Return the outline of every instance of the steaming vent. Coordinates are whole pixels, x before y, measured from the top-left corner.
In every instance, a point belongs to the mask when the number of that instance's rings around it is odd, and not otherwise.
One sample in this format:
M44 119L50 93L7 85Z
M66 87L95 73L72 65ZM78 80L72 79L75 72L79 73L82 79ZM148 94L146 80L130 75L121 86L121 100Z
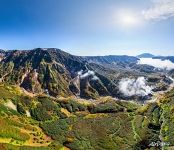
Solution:
M78 72L78 74L80 78L80 79L84 79L90 77L91 77L91 80L96 80L100 79L96 76L94 71L88 70L84 72L83 70L82 70Z
M138 77L137 79L123 78L119 83L119 90L124 96L125 97L141 97L143 99L149 99L149 98L152 94L152 90L153 88L151 86L147 85L147 82L145 78L143 77Z

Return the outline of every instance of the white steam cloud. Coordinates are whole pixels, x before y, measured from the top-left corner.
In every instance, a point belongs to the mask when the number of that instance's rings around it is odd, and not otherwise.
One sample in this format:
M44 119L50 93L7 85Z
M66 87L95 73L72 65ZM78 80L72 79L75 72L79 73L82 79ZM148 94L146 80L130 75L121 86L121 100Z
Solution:
M154 67L157 68L169 70L174 69L174 63L173 63L169 60L154 59L150 58L140 58L140 61L139 59L138 64L146 64Z
M153 6L152 7L148 9L143 11L142 14L144 15L145 19L150 20L155 20L153 21L158 20L156 21L164 20L169 18L174 17L174 0L151 0L153 4Z
M126 96L145 96L151 93L152 92L152 88L146 84L146 81L144 77L140 77L136 79L132 79L126 78L122 79L119 83L119 88L120 92Z
M82 70L78 72L78 76L79 75L81 79L84 79L90 76L92 76L91 80L92 78L92 80L96 80L100 79L96 76L94 71L88 70L87 72L83 73L83 70Z

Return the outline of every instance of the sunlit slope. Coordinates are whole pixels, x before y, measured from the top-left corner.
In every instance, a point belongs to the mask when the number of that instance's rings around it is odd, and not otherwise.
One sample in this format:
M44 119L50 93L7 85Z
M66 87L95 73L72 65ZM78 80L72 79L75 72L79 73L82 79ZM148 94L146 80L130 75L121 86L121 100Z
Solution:
M73 97L65 98L51 98L44 95L39 95L36 97L29 97L21 92L20 88L13 86L0 84L0 142L1 149L57 149L86 150L86 149L93 150L98 149L104 150L109 149L113 150L118 149L132 150L137 149L150 149L153 142L159 143L160 142L166 143L166 148L174 146L173 139L173 128L174 126L173 117L174 97L173 90L160 97L160 99L156 102L143 105L136 104L132 102L120 101L116 101L109 97L102 97L98 100L94 101L90 101L79 99L74 99Z

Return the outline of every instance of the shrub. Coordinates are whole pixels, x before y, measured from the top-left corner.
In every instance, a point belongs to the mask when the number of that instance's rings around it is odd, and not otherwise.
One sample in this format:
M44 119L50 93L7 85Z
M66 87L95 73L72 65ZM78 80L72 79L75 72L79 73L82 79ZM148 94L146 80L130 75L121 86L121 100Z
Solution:
M50 122L46 122L42 124L41 125L41 126L46 133L47 134L53 138L53 139L57 140L61 143L62 143L66 141L66 135L67 133L69 128L67 127L69 127L66 119L61 119L54 121Z
M87 107L84 105L73 100L69 100L71 101L61 101L60 103L61 107L65 108L66 109L70 112L83 111L87 110Z
M37 108L34 108L30 110L31 114L31 116L35 119L39 121L45 121L53 119L52 118L50 114L49 115L45 108L39 105L38 104Z
M21 114L25 114L26 112L22 105L21 104L17 104L17 111Z

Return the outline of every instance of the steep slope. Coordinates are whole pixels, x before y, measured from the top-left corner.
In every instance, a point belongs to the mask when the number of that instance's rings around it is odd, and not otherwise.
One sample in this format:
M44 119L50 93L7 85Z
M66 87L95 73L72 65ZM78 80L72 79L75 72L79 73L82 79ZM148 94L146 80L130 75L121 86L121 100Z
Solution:
M0 61L4 58L5 52L5 51L0 49Z
M45 93L52 96L62 96L64 97L74 95L89 99L92 98L96 98L100 96L112 95L108 90L103 83L105 79L101 80L97 77L93 71L89 69L89 64L81 57L71 55L58 49L51 48L49 49L45 49L37 48L39 49L20 51L17 50L13 51L8 51L4 53L5 57L3 57L0 63L0 82L6 82L4 83L14 84L18 85L23 88L29 92L36 93Z
M91 150L100 149L105 150L109 149L113 150L118 149L133 150L168 149L172 149L174 145L173 140L173 128L174 124L173 117L173 109L174 105L173 100L173 90L160 97L156 102L143 105L143 106L132 102L122 101L116 101L109 97L102 98L97 101L88 101L71 98L53 98L42 95L35 97L29 97L23 94L18 87L6 85L0 85L0 123L2 128L0 130L0 147L2 150L31 149L36 149L55 150L59 149L84 150L88 149Z
M165 78L168 78L161 72L154 71L154 68L149 66L143 65L137 65L138 58L134 57L126 56L117 56L81 57L72 55L65 52L59 49L51 48L46 49L39 48L32 50L25 50L21 51L17 50L11 51L1 51L0 72L0 82L16 85L20 86L25 91L35 94L44 93L55 97L60 96L64 97L73 96L79 97L87 99L96 99L102 96L112 96L117 98L132 99L132 97L126 97L120 92L119 85L120 81L125 78L134 79L141 77L145 77L147 80L149 85L153 84L154 88L159 89L158 85L167 87L170 83L166 82ZM148 79L152 77L160 77L160 79L153 83ZM136 94L133 99L137 99Z
M97 77L94 73L98 71L89 64L81 57L74 56L62 51L58 49L43 49L39 48L34 50L24 51L9 51L5 53L5 57L2 60L0 64L0 79L2 82L6 82L11 84L15 84L19 85L26 90L33 93L46 93L53 96L57 96L57 95L65 97L66 96L74 95L82 97L88 99L92 98L96 98L100 96L105 96L109 95L116 96L119 91L117 86L108 76L107 71L105 75L101 72L97 73ZM123 58L115 57L112 59L117 60L115 59L124 61L125 55ZM116 80L117 76L113 79Z
M11 84L17 84L24 88L25 89L31 92L35 92L37 93L42 92L47 89L48 89L51 95L62 94L70 94L70 92L67 87L68 83L68 78L70 78L70 74L65 70L64 66L63 66L57 62L54 62L54 60L48 52L41 49L35 49L37 50L29 51L15 51L9 52L7 53L5 58L1 61L0 67L0 71L1 79L3 82L7 82ZM54 86L55 83L58 86Z

